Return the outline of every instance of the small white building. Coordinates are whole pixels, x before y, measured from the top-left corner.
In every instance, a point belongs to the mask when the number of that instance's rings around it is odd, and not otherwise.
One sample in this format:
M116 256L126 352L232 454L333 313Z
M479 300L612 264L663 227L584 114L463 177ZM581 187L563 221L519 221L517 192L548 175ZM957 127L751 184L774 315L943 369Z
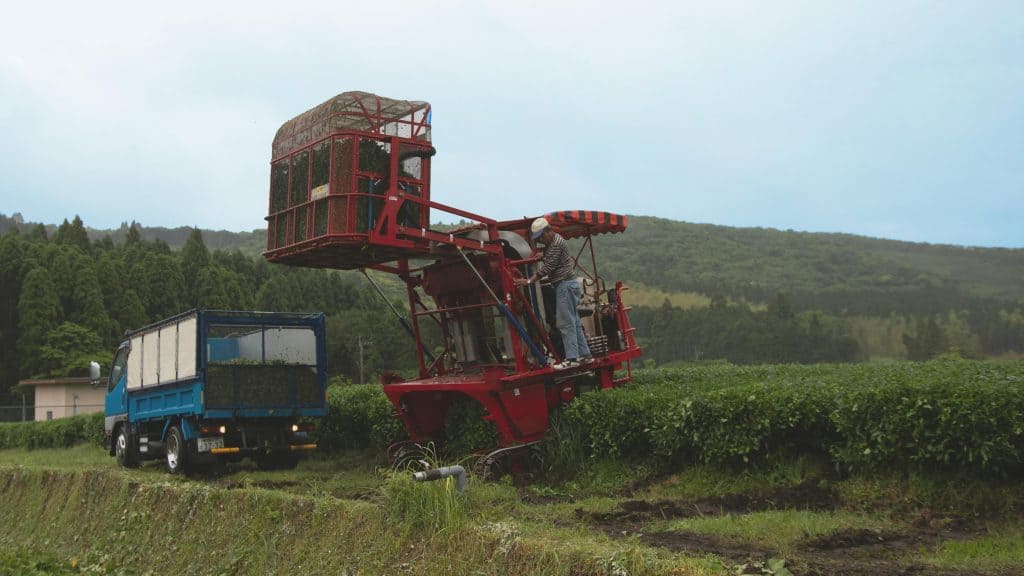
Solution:
M88 377L68 377L62 378L31 380L21 380L19 385L33 386L35 390L35 413L34 417L36 421L60 418L104 411L105 386L93 387Z

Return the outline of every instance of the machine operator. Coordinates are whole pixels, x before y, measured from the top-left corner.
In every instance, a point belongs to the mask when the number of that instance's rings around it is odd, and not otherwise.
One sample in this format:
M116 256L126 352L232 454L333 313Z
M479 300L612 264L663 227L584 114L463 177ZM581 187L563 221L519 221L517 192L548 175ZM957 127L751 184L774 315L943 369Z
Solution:
M578 306L583 293L580 284L574 275L574 263L565 240L560 234L554 232L546 218L541 217L534 220L531 226L531 238L545 245L542 263L529 278L517 278L514 283L518 286L524 286L532 283L547 275L555 291L556 303L556 325L561 334L565 352L563 361L552 366L557 370L571 368L593 360L585 337L578 311Z

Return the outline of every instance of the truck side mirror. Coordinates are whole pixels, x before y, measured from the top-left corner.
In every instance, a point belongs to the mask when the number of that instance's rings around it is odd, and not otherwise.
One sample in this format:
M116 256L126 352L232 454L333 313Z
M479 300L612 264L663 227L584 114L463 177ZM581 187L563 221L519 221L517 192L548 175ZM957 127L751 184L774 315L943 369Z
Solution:
M94 361L90 361L90 367L89 372L91 384L95 387L99 386L100 382L100 365Z

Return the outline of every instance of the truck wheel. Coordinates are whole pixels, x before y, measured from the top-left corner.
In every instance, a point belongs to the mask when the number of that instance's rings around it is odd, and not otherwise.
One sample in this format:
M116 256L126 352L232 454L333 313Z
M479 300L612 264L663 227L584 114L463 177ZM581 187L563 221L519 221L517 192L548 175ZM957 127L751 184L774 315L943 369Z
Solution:
M137 466L138 462L132 451L131 439L126 426L120 426L115 439L115 456L119 465L125 468L133 468Z
M167 471L172 474L176 474L184 472L187 467L187 448L183 436L178 427L173 426L169 429L165 444L166 462Z

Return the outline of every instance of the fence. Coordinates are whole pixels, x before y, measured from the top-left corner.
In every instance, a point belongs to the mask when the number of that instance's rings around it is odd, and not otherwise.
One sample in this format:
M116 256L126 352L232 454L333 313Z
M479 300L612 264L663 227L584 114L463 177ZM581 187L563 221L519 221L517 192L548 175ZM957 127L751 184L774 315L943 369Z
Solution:
M37 410L40 416L39 420L47 420L104 411L104 404L84 403L76 402L72 404L62 405L53 404L39 405L29 403L13 405L0 405L0 422L8 422L31 421L36 420Z

